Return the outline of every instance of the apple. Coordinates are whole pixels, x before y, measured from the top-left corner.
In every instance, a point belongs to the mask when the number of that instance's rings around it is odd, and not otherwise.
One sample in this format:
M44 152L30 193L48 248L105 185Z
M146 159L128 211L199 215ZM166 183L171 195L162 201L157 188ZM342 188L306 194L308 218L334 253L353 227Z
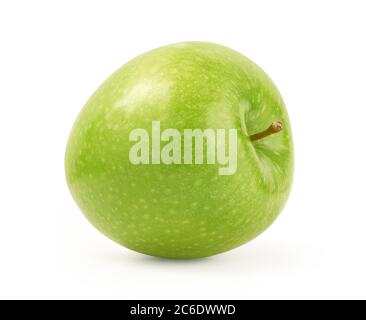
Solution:
M273 223L288 199L293 177L293 145L289 119L282 97L271 79L254 63L236 51L220 45L202 42L185 42L162 47L139 56L123 66L107 79L88 101L76 120L67 145L65 161L66 178L74 199L88 220L100 231L114 241L137 252L160 257L182 259L206 257L233 249L255 238Z

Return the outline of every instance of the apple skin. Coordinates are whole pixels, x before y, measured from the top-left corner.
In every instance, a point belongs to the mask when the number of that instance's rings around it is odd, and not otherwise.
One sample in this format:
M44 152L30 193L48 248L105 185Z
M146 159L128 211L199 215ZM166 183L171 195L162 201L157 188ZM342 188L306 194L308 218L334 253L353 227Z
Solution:
M290 125L283 99L272 81L258 66L236 51L220 45L203 42L185 42L162 47L139 56L123 66L101 85L85 105L75 123L68 142L65 160L66 178L74 199L88 220L100 231L114 241L132 250L154 256L179 259L200 258L224 252L239 246L253 239L273 223L288 199L293 177L293 145ZM159 119L163 128L176 128L182 131L187 128L213 128L238 129L238 166L235 174L228 176L218 176L218 165L134 165L129 162L130 132L137 128L151 129L151 122ZM264 130L273 122L278 120L283 123L283 131L252 143L249 136Z

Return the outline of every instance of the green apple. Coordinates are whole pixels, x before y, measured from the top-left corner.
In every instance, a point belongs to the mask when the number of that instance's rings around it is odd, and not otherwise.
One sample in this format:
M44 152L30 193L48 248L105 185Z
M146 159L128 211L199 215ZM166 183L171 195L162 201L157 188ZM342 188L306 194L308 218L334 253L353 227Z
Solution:
M88 220L107 237L132 250L154 256L183 259L211 256L237 247L253 239L271 225L287 201L293 178L293 146L290 125L285 105L278 90L268 76L255 64L239 53L220 45L201 42L188 42L166 46L141 55L120 68L94 93L80 113L72 130L67 146L65 164L67 181L74 199Z

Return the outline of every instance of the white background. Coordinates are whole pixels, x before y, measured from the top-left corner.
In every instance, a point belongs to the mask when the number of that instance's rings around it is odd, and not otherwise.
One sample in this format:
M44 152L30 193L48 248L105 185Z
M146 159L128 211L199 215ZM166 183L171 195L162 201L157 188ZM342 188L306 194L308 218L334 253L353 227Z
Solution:
M163 1L159 0L133 1L29 1L5 0L0 2L0 298L110 298L114 299L183 298L200 299L313 298L366 298L366 170L366 77L366 1L213 1ZM259 64L274 80L286 101L292 122L296 151L296 177L291 198L281 216L268 231L251 243L228 253L206 259L191 261L172 261L153 258L134 253L113 243L97 232L84 218L71 198L64 179L63 162L65 146L72 125L83 104L104 79L121 65L139 54L156 47L185 40L202 40L220 43L238 50Z

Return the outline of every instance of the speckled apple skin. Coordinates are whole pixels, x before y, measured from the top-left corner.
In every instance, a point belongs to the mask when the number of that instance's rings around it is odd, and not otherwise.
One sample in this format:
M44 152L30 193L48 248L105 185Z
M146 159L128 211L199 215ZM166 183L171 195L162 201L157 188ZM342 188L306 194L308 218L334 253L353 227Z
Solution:
M255 64L239 53L221 45L202 42L187 42L162 47L141 55L123 66L104 82L88 101L76 120L67 145L65 164L67 181L74 199L88 220L107 237L128 248L144 254L168 258L184 259L206 257L227 251L250 241L272 224L287 201L293 178L293 143L288 115L281 95L269 77ZM235 175L218 176L219 164L187 165L132 165L129 160L129 151L134 142L129 142L129 133L136 128L151 130L151 121L160 121L162 129L169 128L183 129L210 128L238 129L238 166ZM252 143L249 136L265 129L275 120L280 120L284 126L284 131Z

